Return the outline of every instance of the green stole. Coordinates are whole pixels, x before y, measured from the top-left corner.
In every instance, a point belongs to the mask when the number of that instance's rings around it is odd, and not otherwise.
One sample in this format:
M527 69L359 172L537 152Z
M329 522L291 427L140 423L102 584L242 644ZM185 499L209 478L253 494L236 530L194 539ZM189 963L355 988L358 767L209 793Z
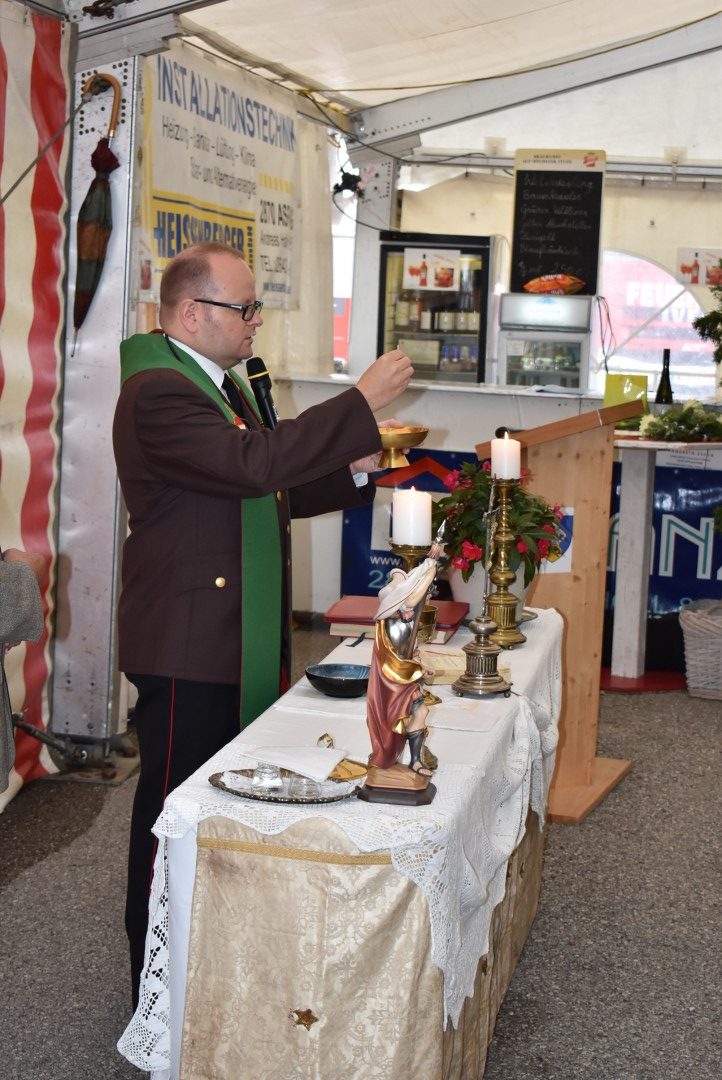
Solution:
M240 722L241 730L278 699L280 679L283 595L282 551L276 497L270 494L259 498L242 498L242 655L240 660L241 703ZM229 423L235 424L235 416L226 399L213 381L189 354L173 343L172 349L163 334L135 334L121 343L121 383L139 372L164 368L177 371L192 382L216 404ZM248 387L234 372L228 371L252 414L258 417L258 410Z

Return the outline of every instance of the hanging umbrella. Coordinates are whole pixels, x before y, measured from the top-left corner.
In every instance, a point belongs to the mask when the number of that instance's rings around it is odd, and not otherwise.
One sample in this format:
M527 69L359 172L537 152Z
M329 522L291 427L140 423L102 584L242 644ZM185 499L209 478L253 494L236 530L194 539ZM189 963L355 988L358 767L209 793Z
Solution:
M109 174L119 167L119 162L110 147L116 129L121 97L120 83L114 76L104 73L96 73L89 78L83 86L82 93L84 98L112 87L113 91L113 101L107 137L100 139L91 157L91 165L96 172L79 212L77 224L77 264L74 309L74 353L79 330L88 312L102 273L108 243L112 228L112 213Z

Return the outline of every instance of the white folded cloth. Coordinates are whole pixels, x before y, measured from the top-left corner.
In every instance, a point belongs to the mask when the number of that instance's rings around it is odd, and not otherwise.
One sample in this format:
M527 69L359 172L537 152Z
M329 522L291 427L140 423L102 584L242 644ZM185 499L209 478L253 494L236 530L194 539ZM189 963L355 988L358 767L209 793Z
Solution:
M319 782L326 779L341 760L348 755L346 750L337 748L298 746L260 746L238 743L234 744L247 761L244 767L255 768L258 763L265 763L289 770Z

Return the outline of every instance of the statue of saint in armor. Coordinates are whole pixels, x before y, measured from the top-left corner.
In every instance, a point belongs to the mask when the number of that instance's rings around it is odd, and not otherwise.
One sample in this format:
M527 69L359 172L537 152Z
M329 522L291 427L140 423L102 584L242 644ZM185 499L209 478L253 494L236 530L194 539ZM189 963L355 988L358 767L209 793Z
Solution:
M390 580L379 592L379 604L375 617L375 633L367 696L367 722L372 746L366 783L359 796L368 801L421 805L431 802L436 790L429 780L431 772L422 757L428 712L424 687L424 671L416 646L417 635L422 612L437 571L440 545L434 544L425 559L408 573L396 568L391 571ZM411 756L408 765L398 764L406 742Z

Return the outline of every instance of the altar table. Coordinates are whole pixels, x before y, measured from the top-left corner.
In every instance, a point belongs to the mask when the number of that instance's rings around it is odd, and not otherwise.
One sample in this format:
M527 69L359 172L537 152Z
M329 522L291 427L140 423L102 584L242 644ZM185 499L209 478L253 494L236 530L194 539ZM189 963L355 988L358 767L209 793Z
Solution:
M154 830L159 837L139 1007L120 1041L121 1053L157 1080L331 1079L396 1080L480 1076L492 1024L532 920L541 868L540 832L554 763L561 690L561 616L546 609L524 627L528 643L500 656L511 671L513 695L479 699L457 698L448 686L432 688L443 701L431 709L429 746L439 758L434 802L418 808L368 804L355 799L315 806L270 804L241 798L210 786L209 775L237 766L241 745L313 745L324 731L353 758L364 760L369 750L364 698L345 700L322 697L303 678L270 709L170 795ZM364 663L370 660L370 642L338 645L327 660ZM462 629L452 641L459 646L472 635Z

